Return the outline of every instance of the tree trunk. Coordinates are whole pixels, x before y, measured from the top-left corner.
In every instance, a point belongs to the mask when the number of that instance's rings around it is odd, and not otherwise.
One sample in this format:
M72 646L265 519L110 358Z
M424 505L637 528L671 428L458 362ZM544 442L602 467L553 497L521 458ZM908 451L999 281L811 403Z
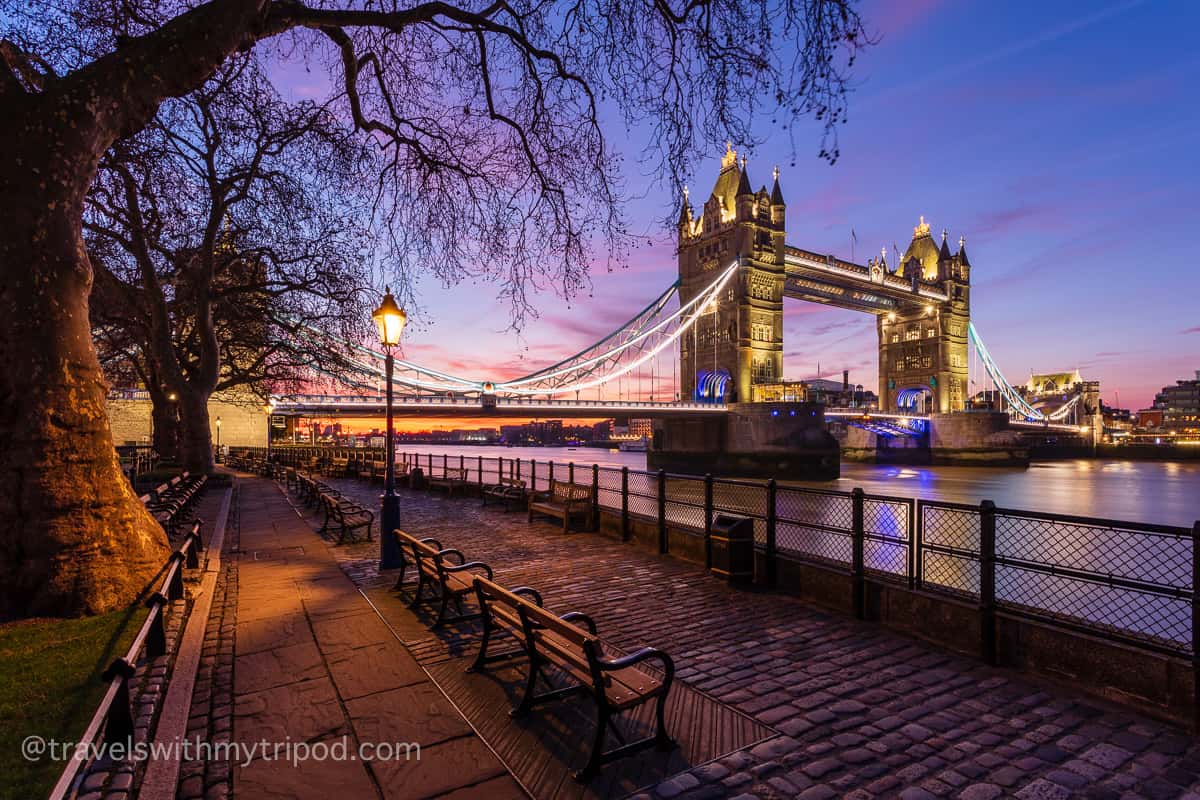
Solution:
M175 461L179 460L179 450L180 428L177 403L170 401L163 395L152 393L152 408L153 446L160 459Z
M19 141L17 120L31 121L18 110L0 128L0 206L8 217L0 235L0 451L0 617L100 613L127 605L146 587L163 565L169 550L164 531L145 510L121 472L106 416L106 387L92 346L88 312L91 271L81 238L81 188L77 176L93 174L87 157L64 158L64 150L44 141L42 152Z
M184 468L194 473L205 474L212 472L215 466L208 409L209 392L189 387L180 392L180 451L181 463Z

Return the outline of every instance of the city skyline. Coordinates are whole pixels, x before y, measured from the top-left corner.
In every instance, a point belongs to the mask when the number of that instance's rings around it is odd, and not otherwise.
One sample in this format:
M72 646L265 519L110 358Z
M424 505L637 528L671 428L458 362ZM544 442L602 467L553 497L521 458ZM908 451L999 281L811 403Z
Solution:
M838 163L830 166L815 157L820 128L811 122L797 128L794 164L786 132L758 128L767 141L747 152L753 187L769 183L776 164L787 203L787 242L863 263L883 247L894 268L893 244L903 251L919 215L955 241L965 234L974 268L972 317L1008 378L1023 381L1029 373L1079 369L1087 379L1099 379L1105 402L1135 409L1148 406L1160 387L1194 371L1200 334L1191 303L1200 282L1188 264L1187 196L1200 170L1185 146L1198 113L1188 85L1200 77L1200 59L1191 49L1182 18L1200 16L1194 9L1145 2L990 8L983 4L953 5L930 1L902 7L870 2L862 9L881 40L859 60ZM596 340L633 315L675 278L674 236L658 223L675 215L681 199L645 178L635 159L642 136L637 128L622 138L620 121L610 120L609 137L626 145L628 217L649 242L631 253L625 270L593 269L592 290L565 303L545 286L530 298L542 314L518 332L507 331L508 309L487 283L443 287L424 275L403 346L404 357L458 374L498 379L529 372ZM875 321L869 316L790 300L784 307L784 372L790 378L836 377L849 368L852 382L876 389ZM713 152L689 179L694 204L704 201L718 170L720 153ZM1122 47L1131 38L1154 36L1155 49ZM299 77L293 90L306 93Z

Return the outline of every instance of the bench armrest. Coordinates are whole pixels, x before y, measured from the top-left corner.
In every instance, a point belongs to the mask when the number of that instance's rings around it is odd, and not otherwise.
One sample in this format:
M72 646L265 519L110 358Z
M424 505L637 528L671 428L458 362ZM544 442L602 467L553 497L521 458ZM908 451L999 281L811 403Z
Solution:
M462 565L465 561L465 555L457 549L448 548L439 550L438 555L444 558L447 558L452 555L457 556L459 560L459 565Z
M592 618L583 612L568 612L558 617L562 620L574 624L577 622L583 622L589 632L593 635L597 635L597 628L596 624Z
M483 562L469 562L458 565L451 565L449 566L443 565L442 569L446 572L459 572L471 569L477 569L482 568L486 573L489 580L493 580L493 572L490 566Z
M675 671L674 662L667 653L652 647L645 647L625 656L614 659L597 658L597 665L603 671L613 671L632 666L649 659L654 659L661 663L665 676L664 683L669 684L673 679Z
M512 594L520 596L525 594L530 595L534 603L539 607L543 606L543 599L539 592L531 587L525 586L521 586L509 590Z
M441 543L437 540L431 537L427 537L419 540L420 542L433 545L440 551L443 550Z

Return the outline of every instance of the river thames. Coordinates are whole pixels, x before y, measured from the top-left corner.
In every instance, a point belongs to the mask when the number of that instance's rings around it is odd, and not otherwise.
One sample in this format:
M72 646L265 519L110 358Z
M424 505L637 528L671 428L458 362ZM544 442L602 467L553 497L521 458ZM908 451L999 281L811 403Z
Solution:
M870 493L974 504L986 498L1005 508L1163 524L1189 526L1200 519L1200 463L1077 459L1034 463L1029 468L933 467L886 466L843 462L838 481L794 484L843 490L859 487ZM401 452L532 459L584 465L623 466L639 470L646 469L646 453L612 451L598 448L529 447L405 444L396 448Z

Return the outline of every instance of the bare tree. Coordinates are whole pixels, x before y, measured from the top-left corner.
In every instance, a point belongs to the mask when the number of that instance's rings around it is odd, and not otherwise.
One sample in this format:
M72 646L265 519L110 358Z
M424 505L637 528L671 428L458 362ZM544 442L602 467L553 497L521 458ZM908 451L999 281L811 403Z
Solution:
M370 156L326 107L307 102L290 105L280 99L253 55L239 55L222 67L213 79L184 99L168 101L150 127L107 152L87 202L83 226L98 284L113 289L92 297L92 316L105 351L136 367L151 395L155 419L169 431L177 409L179 458L188 470L209 471L213 466L207 403L214 391L245 389L262 397L313 376L314 368L337 369L346 354L329 342L361 339L370 316L362 289L368 277L362 256L368 243L369 198L357 181Z
M167 99L196 91L239 51L284 47L329 71L338 112L379 149L383 162L375 174L379 221L391 238L398 269L428 268L450 282L475 274L500 279L519 318L528 286L552 283L567 293L583 285L594 246L609 247L609 258L621 256L620 167L604 140L601 109L654 131L646 159L675 184L690 171L693 155L728 137L747 144L755 116L769 111L789 122L810 113L825 122L826 141L844 114L848 64L866 37L850 0L628 0L470 3L375 0L212 0L197 4L180 0L0 0L0 153L0 206L9 218L0 239L0 409L0 613L67 613L104 610L125 601L142 586L166 553L162 536L121 479L104 415L104 385L91 339L87 305L93 274L83 241L84 201L99 164L116 141L145 129Z

